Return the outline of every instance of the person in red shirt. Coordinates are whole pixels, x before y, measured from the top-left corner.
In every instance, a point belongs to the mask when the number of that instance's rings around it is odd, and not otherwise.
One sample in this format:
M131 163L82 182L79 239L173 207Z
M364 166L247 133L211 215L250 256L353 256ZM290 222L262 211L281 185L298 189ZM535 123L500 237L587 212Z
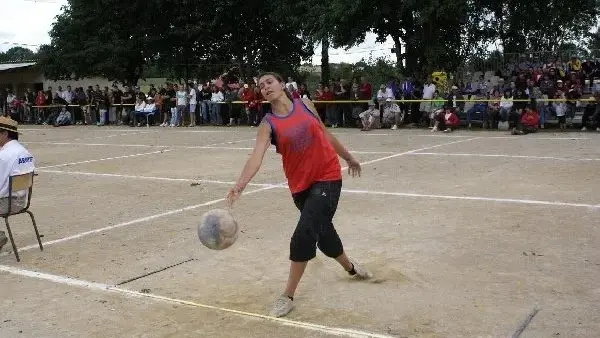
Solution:
M447 133L452 131L458 127L460 120L449 105L444 105L444 110L436 114L434 118L435 120L434 129L433 127L432 132L435 132L439 130L442 130Z
M238 199L247 185L260 169L265 153L271 144L275 144L277 152L282 156L283 167L294 203L300 211L300 217L290 242L290 267L288 280L284 293L276 300L270 315L276 317L286 316L293 308L293 298L297 287L309 261L315 257L317 247L327 256L333 258L352 276L365 280L373 275L346 254L341 241L332 222L341 192L342 182L341 166L338 158L338 154L347 162L349 174L353 177L361 173L361 165L327 129L319 117L313 104L309 99L293 99L285 89L285 83L280 75L271 72L262 74L259 78L259 84L262 95L271 105L272 110L263 119L258 129L254 150L248 159L236 183L228 192L226 199L230 207Z
M535 100L532 99L531 103L526 107L522 114L518 128L513 128L512 135L520 135L537 132L538 127L539 123L539 115L534 109L536 106Z

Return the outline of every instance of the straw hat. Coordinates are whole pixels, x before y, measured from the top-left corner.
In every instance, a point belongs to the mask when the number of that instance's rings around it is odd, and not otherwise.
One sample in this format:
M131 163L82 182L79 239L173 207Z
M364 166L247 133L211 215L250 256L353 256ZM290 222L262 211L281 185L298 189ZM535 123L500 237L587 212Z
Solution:
M14 120L8 117L0 116L0 129L3 130L14 132L20 134L21 134L18 130L18 123Z

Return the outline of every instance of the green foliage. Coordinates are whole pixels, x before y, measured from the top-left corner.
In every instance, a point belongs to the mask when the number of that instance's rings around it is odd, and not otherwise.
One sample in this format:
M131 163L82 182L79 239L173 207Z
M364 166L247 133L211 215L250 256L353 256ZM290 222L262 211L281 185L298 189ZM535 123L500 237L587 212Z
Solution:
M274 15L271 6L265 3L241 0L225 0L217 2L202 0L70 0L70 4L57 19L50 33L51 45L41 47L40 60L49 78L78 78L90 76L104 76L111 80L132 84L146 72L161 71L174 78L206 78L216 76L228 71L243 77L261 70L271 70L293 75L302 60L312 55L312 48L298 36L298 30L280 17Z
M50 31L51 45L40 47L40 62L44 68L47 77L52 79L79 78L90 76L102 76L115 81L131 84L137 82L141 75L146 60L157 53L161 35L156 33L167 27L161 12L164 1L160 0L69 0L69 6L63 7L63 13L58 16Z
M600 14L600 0L571 0L567 2L556 0L543 1L539 0L531 1L509 0L505 1L483 0L475 0L475 5L493 14L490 21L486 22L487 29L491 29L497 32L496 36L501 42L505 53L521 53L525 51L557 51L562 44L581 40L595 24Z
M0 63L15 62L34 61L37 57L36 53L35 53L29 49L21 47L13 47L4 52L0 52Z
M422 78L434 71L456 71L464 62L501 63L495 56L489 60L482 56L491 42L500 41L504 53L544 50L555 51L569 43L574 43L576 51L582 47L583 37L597 21L600 11L600 0L571 0L566 6L564 1L474 0L443 1L439 0L327 0L282 0L275 2L239 0L69 0L69 4L57 18L50 33L51 44L40 48L39 57L48 77L55 79L103 76L119 82L132 83L145 74L160 74L175 78L211 78L227 72L234 77L248 78L260 71L270 70L301 78L298 67L303 60L309 59L316 44L322 43L322 80L360 73L362 68L377 72L368 76L377 78L387 76L411 75ZM375 60L335 69L329 74L328 47L349 48L364 41L367 32L375 32L380 43L391 37L395 44L396 56L399 61L394 70L387 61ZM587 47L600 45L597 35L590 37Z

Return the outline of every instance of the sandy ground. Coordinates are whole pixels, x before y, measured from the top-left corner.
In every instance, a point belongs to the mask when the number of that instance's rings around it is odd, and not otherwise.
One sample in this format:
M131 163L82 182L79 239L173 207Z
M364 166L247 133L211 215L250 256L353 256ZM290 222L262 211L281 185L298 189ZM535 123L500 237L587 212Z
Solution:
M600 133L544 133L514 137L498 132L459 132L448 135L432 134L427 130L378 131L369 133L340 129L335 134L364 164L362 178L344 177L344 190L334 222L349 254L365 264L376 276L369 282L352 281L334 261L320 254L309 266L296 296L296 308L284 322L263 317L284 286L287 276L289 239L299 216L285 187L272 186L284 182L279 156L270 150L254 182L270 186L251 186L232 211L243 229L238 242L226 251L211 251L200 245L196 235L197 221L207 209L225 207L222 200L231 182L235 180L252 148L256 130L248 128L145 129L74 127L57 129L29 127L21 139L36 157L38 170L32 204L46 247L41 253L25 216L11 218L22 261L17 264L8 244L0 253L0 337L368 337L509 337L535 306L542 309L520 337L596 337L600 329L600 258L598 220L600 209ZM110 288L116 284L121 289L144 293L136 296ZM100 283L101 287L88 287L86 283Z

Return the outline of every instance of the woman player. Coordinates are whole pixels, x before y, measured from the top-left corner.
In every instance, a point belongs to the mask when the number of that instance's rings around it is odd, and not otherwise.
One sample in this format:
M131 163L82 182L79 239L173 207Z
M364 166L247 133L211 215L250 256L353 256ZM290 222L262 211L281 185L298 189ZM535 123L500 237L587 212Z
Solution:
M259 78L259 85L262 95L271 105L273 111L265 116L259 128L254 149L234 187L229 190L227 198L229 207L238 199L245 188L258 171L262 163L264 155L271 143L275 145L282 158L284 170L295 205L302 212L290 242L290 256L291 263L287 285L285 291L276 301L270 315L276 317L286 316L293 308L293 299L296 289L309 261L315 257L317 247L327 256L333 258L352 276L362 279L371 278L371 273L349 258L344 252L342 243L332 222L341 192L342 182L341 168L337 155L347 161L349 174L353 176L360 175L361 168L358 162L324 126L312 102L307 99L292 99L285 89L285 83L280 75L273 73L264 73Z

